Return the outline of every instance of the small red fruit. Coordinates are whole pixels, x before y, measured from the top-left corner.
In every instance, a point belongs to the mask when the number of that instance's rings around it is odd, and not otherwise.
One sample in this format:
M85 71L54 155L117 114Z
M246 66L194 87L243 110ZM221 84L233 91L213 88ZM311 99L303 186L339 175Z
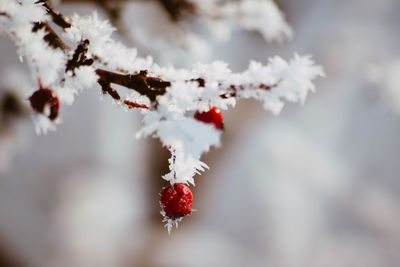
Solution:
M50 120L54 120L58 117L59 105L59 101L57 96L52 90L44 88L41 88L33 93L31 97L29 98L31 106L36 112L40 113L44 113L44 112L46 105L49 109L49 112L48 117Z
M194 116L195 119L202 122L214 124L214 126L218 129L223 129L223 116L221 110L217 107L213 106L215 107L210 108L210 110L206 112L201 112L197 111Z
M168 217L173 218L178 218L186 215L191 214L192 209L193 197L192 193L188 186L179 183L177 184L171 185L164 187L160 193L160 204L162 209Z

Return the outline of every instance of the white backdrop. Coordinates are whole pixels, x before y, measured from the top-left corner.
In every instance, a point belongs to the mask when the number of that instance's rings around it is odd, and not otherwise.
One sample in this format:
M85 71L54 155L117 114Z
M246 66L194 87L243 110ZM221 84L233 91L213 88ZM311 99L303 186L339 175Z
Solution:
M259 104L249 101L241 102L237 108L224 114L226 129L222 148L209 152L204 161L212 168L196 180L198 184L194 191L196 212L188 218L169 237L161 222L161 217L154 219L154 205L159 196L149 196L150 179L162 179L151 175L152 161L159 153L146 141L133 139L141 119L139 114L127 113L115 107L108 98L100 100L98 87L83 92L73 106L62 108L63 124L46 136L35 136L31 121L22 122L18 129L17 146L10 168L0 174L0 247L25 266L253 266L311 266L392 267L400 265L400 216L399 147L400 117L385 100L387 89L383 83L371 83L371 68L379 70L383 80L386 65L399 59L399 2L395 0L373 1L286 0L279 2L294 30L293 40L283 44L267 44L258 34L238 31L227 44L211 44L211 50L197 46L187 52L162 42L164 36L158 34L154 47L141 43L134 31L125 41L134 42L142 51L153 54L158 62L185 66L197 60L221 59L228 62L233 70L243 70L251 58L261 61L276 54L288 58L295 52L313 54L316 61L323 66L328 77L317 80L317 93L310 96L304 106L289 104L278 118L265 113ZM124 12L124 23L151 32L163 25L166 33L169 27L157 6L149 3L131 3ZM24 68L15 55L13 44L4 37L0 37L0 73L12 67ZM94 6L68 5L61 8L67 15L74 11L84 14L91 12ZM148 20L140 19L145 14Z

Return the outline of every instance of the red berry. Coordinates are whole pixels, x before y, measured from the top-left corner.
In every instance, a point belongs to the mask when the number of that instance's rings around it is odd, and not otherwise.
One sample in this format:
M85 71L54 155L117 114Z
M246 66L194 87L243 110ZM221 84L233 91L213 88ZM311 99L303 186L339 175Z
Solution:
M191 214L192 204L193 200L193 196L191 191L187 185L181 184L175 184L164 187L160 193L160 204L162 209L168 217L173 218L181 217L186 215Z
M51 120L55 120L58 116L59 105L59 101L57 96L53 91L49 89L41 88L33 93L31 97L29 98L31 106L35 111L39 113L43 113L45 109L46 106L48 106L50 111L48 118Z
M201 112L201 114L198 110L193 117L199 121L206 123L212 123L218 129L223 129L223 117L222 113L220 109L214 106L209 111L205 112Z

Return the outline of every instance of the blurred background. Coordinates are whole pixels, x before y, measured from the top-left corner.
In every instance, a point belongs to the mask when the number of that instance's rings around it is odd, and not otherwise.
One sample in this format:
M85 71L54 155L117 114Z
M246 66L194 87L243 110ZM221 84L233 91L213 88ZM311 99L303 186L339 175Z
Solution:
M0 266L42 267L216 266L331 267L400 267L400 196L400 54L400 0L333 1L329 0L277 0L295 34L291 41L266 43L259 33L237 30L224 42L214 41L225 32L212 33L202 30L194 36L195 25L184 25L186 31L177 30L176 18L156 1L69 1L60 2L56 7L68 16L75 12L84 15L96 9L101 17L110 19L119 29L117 37L127 44L138 47L140 55L152 54L156 62L184 67L198 61L225 60L234 71L244 71L251 59L265 62L270 56L279 55L288 60L295 52L314 55L316 62L324 67L327 77L316 80L317 93L309 96L305 105L287 105L277 118L263 111L260 103L242 100L235 109L224 112L226 128L220 149L214 149L202 158L211 168L196 179L196 185L193 189L195 212L181 222L179 227L169 236L161 221L158 191L167 184L160 177L168 171L167 154L156 140L135 140L134 133L139 129L141 116L138 112L126 112L114 105L108 97L101 99L99 87L84 91L72 106L61 106L62 123L56 131L44 136L37 136L30 118L28 105L13 105L13 95L17 92L22 100L29 95L29 76L25 65L18 60L13 43L6 36L0 36L0 87L3 106L14 111L13 120L3 115L0 142ZM183 44L174 41L177 34L189 36Z

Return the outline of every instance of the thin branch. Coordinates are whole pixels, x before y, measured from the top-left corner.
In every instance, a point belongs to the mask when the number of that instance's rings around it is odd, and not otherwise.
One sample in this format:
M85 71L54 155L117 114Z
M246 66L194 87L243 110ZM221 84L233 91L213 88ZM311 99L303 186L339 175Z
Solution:
M127 107L131 109L132 108L137 108L150 109L147 105L141 104L128 100L124 100L124 103Z
M39 0L34 3L36 4L42 4L43 7L45 7L47 13L52 17L52 21L56 24L64 29L71 27L71 23L69 23L65 17L60 13L55 10L48 2L47 0Z
M141 71L137 74L121 74L108 71L101 69L97 69L96 73L99 77L99 83L102 82L103 84L108 83L108 85L112 83L117 84L136 91L142 95L147 96L151 101L155 101L156 97L165 93L167 86L168 88L171 84L170 82L161 80L161 79L154 77L147 77L147 71Z
M105 94L109 94L113 99L117 100L117 101L121 99L121 98L119 94L116 90L112 88L110 82L109 82L104 78L100 77L98 80L98 82L102 89L104 95Z
M134 74L122 74L98 68L95 71L98 76L98 82L101 87L104 94L108 94L114 99L119 101L121 98L119 94L110 84L116 84L134 90L140 94L148 97L151 102L155 102L157 96L165 94L167 87L171 86L171 82L163 80L157 77L148 76L148 70L142 70L138 73ZM66 67L66 71L73 71L83 65L92 65L94 60L86 58L86 54L88 50L89 40L83 40L77 47L74 52L72 59L69 60ZM48 23L44 22L34 24L33 32L43 28L49 33L44 38L53 48L60 48L65 51L72 50L69 46L65 44ZM46 0L40 0L35 3L41 3L43 4L55 23L64 29L72 26L70 25L62 14L54 10ZM244 90L244 85L230 85L226 93L220 95L222 99L236 97L238 91ZM272 85L263 84L257 85L248 85L251 87L265 90L269 90L279 85L280 81ZM126 100L123 103L130 108L136 107L141 108L147 108L139 104ZM205 86L205 80L202 78L187 80L187 82L197 82L201 88ZM60 23L61 20L66 23Z
M170 86L170 82L167 82L155 77L147 77L147 71L145 70L137 74L131 75L130 74L124 75L100 69L96 69L96 72L99 77L98 82L102 88L103 92L107 93L117 100L121 98L116 90L109 85L112 83L117 84L136 91L141 94L147 96L151 101L155 101L156 96L164 94L166 87ZM72 58L67 62L66 71L73 71L77 68L83 65L90 65L93 63L93 59L86 59L86 53L88 49L89 41L84 39L75 50ZM44 28L47 33L43 39L48 42L51 47L55 48L59 48L65 51L72 50L69 46L65 44L62 40L47 22L35 23L32 30L34 32Z
M65 72L72 71L75 76L74 70L79 67L82 66L89 66L93 64L94 60L90 58L89 60L86 56L86 54L88 50L89 40L86 39L79 44L75 50L72 58L67 63L66 69Z
M125 75L101 69L96 69L96 72L99 77L98 82L102 88L103 92L108 94L116 100L120 100L120 96L116 90L111 87L111 83L117 84L136 91L142 95L147 96L151 101L155 101L156 96L164 94L166 87L170 86L171 82L164 81L156 77L147 77L147 70L140 71L138 74L131 75L129 74ZM93 59L87 59L86 56L87 49L89 41L85 40L80 43L74 52L73 58L69 60L66 67L66 71L72 71L82 65L90 65L93 63ZM65 44L47 22L34 24L33 31L35 32L43 28L48 32L44 39L54 48L60 48L63 50L72 50L69 46ZM52 15L52 19L62 18L66 21L64 17L50 6L46 0L41 0L35 3L43 3L49 13L57 15ZM55 21L54 21L57 25L61 25Z
M36 32L41 29L44 29L47 33L44 37L44 39L51 47L56 48L54 49L59 48L63 50L64 51L68 51L72 49L66 44L62 40L51 27L47 22L36 22L33 27L31 31Z

